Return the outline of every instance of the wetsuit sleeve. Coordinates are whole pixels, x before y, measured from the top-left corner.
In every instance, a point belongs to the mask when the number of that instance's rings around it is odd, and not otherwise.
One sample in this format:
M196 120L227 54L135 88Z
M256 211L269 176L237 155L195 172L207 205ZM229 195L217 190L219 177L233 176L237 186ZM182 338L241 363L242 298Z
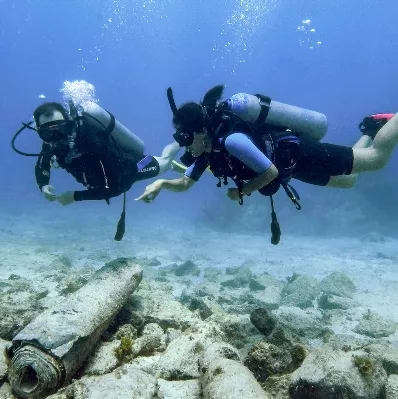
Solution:
M45 143L43 143L41 152L36 163L35 168L35 176L37 184L42 191L43 186L48 185L50 181L50 175L51 165L50 163L52 155L51 149L49 145Z
M184 175L196 181L198 181L202 175L205 171L209 164L209 163L206 156L201 156L197 158L196 158L195 162L185 171Z
M115 197L123 193L123 191L119 190L114 190L107 188L100 188L98 189L92 189L88 190L74 191L74 199L75 201L98 200L105 200L110 198Z
M272 165L272 163L269 159L251 140L248 136L242 133L232 133L225 141L225 149L233 156L239 160L251 169L258 173L263 173L267 171Z

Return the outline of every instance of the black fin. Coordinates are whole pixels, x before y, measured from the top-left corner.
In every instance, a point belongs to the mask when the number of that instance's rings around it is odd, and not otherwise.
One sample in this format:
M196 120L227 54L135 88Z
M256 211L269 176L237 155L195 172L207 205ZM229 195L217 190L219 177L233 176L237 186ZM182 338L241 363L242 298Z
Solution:
M206 106L212 107L214 108L219 100L222 98L224 89L224 85L218 85L214 87L207 91L202 101L201 100L201 105Z

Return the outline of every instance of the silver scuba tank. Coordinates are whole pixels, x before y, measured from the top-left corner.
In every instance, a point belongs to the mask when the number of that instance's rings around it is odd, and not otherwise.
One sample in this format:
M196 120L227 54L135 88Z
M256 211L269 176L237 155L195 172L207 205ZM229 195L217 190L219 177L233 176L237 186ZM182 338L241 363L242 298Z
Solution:
M116 119L114 128L110 134L120 149L137 157L143 156L145 149L145 145L143 141L117 120ZM95 128L102 129L108 127L111 120L110 114L98 104L94 102L86 102L83 106L83 110L82 115L89 114L94 118L87 117L88 123L92 124Z
M322 113L286 104L271 100L269 110L264 123L288 128L300 135L311 138L318 141L322 139L326 133L328 125L326 116ZM256 123L260 115L261 107L259 98L253 95L244 93L237 93L227 100L228 107L230 111L236 114L246 121L252 123Z

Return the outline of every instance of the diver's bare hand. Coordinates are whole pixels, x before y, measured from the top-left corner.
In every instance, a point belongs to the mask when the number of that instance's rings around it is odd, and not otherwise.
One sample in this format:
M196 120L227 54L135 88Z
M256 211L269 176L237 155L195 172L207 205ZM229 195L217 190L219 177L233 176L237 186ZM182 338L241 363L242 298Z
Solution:
M55 193L55 189L53 186L49 185L46 185L42 187L42 190L41 190L45 199L51 202L55 201L57 198L56 194Z
M157 196L160 192L162 188L162 180L157 180L146 187L144 193L142 194L137 198L134 200L138 201L142 200L146 203L149 203L153 201Z
M63 205L68 205L75 202L74 195L74 191L67 191L56 197L57 201Z
M241 197L238 189L236 188L229 188L227 194L227 195L231 200L235 201L239 201Z

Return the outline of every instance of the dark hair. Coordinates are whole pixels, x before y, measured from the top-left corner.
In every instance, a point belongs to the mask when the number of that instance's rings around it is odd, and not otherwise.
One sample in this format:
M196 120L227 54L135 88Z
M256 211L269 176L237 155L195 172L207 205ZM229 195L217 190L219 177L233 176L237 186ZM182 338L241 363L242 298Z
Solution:
M223 94L224 86L222 85L218 85L207 91L203 99L200 103L188 102L179 107L174 114L173 121L172 120L174 127L183 131L192 133L195 132L201 132L205 127L209 130L211 130L212 121L217 103L221 98Z
M69 115L66 110L60 103L54 102L48 102L42 104L38 107L35 110L33 114L34 120L37 127L41 126L40 125L39 120L41 115L45 115L45 116L49 117L53 115L55 111L57 111L61 113L65 120L69 120Z
M220 100L223 94L224 89L224 85L217 85L212 88L206 92L204 97L202 101L201 102L202 105L207 106L214 108Z
M203 111L203 107L199 104L193 102L189 102L184 104L176 110L172 120L174 127L183 131L190 132L198 132L202 131L206 124Z

